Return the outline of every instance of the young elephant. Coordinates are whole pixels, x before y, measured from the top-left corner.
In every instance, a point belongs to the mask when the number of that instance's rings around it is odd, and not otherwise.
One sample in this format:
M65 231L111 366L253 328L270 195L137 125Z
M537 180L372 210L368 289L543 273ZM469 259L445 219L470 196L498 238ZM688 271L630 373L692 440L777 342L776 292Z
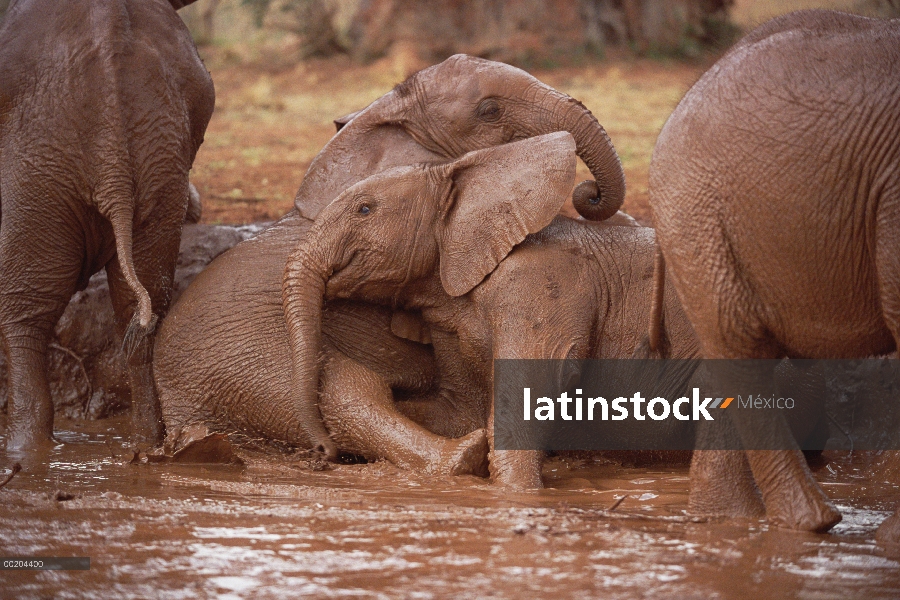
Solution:
M223 275L218 269L228 262L214 261L185 291L160 330L153 365L166 427L171 434L192 423L204 423L216 430L232 431L307 448L312 444L304 426L304 411L298 409L291 392L291 359L280 299L284 260L260 262L261 281L271 281L271 289L243 291L237 286L232 294L210 298L203 292ZM427 399L438 382L437 366L430 346L403 339L391 333L392 312L389 308L335 300L323 313L324 346L322 355L325 366L320 385L323 398L341 398L358 405L370 404L372 398L392 398L393 392L414 399ZM430 427L441 435L414 424L403 431L395 430L395 441L368 436L370 444L362 446L340 432L353 427L354 413L333 414L323 407L323 417L339 449L374 459L382 457L403 468L434 474L464 474L479 469L488 448L480 420L441 405L427 411L432 420L453 425ZM264 248L286 257L298 239L307 237L313 222L294 213L247 243L252 250ZM230 343L222 343L243 332L241 324L253 324L255 335L244 335ZM219 318L236 305L247 309L233 319ZM183 317L199 314L202 309L206 318L188 320ZM186 334L200 327L203 335ZM411 337L413 332L406 326L404 336ZM460 437L455 441L442 436Z
M877 20L828 11L803 11L780 17L751 32L709 70L686 94L659 135L650 169L650 198L661 247L673 282L708 358L859 358L897 351L900 340L900 19ZM769 520L794 529L825 531L841 518L809 471L798 448L781 451L707 452L696 454L691 472L705 474L706 490L697 489L701 511L725 514L734 513L735 489L760 489ZM791 449L792 445L783 427L767 431ZM738 421L743 438L749 429Z
M187 3L179 0L13 0L0 31L0 182L3 195L0 228L0 334L9 364L9 428L6 447L11 450L33 449L52 440L53 412L46 372L48 338L74 291L85 287L91 274L106 267L119 335L124 335L133 403L134 431L140 438L159 441L163 429L151 374L152 336L156 322L166 313L182 227L189 200L188 174L214 107L213 85L175 8Z
M445 162L469 151L560 130L573 132L578 153L597 181L580 185L575 196L581 211L594 219L613 216L624 200L624 174L613 145L597 119L580 103L513 66L464 55L457 55L417 73L361 111L338 123L343 125L313 161L295 197L296 210L262 234L218 257L178 302L161 328L154 371L162 403L183 407L228 406L231 412L239 411L237 398L251 399L250 406L261 406L272 398L283 398L283 388L290 386L290 370L282 372L283 380L240 368L251 356L241 357L240 348L266 348L271 356L288 346L281 304L281 282L284 265L292 248L304 237L308 222L345 189L367 177L395 166ZM288 441L335 456L337 449L323 423L315 397L278 409L292 415L297 428ZM380 337L383 332L365 327L366 319L360 319L353 340L364 349L367 337ZM253 426L260 434L276 436L277 430L262 423ZM234 361L220 361L218 350L233 347ZM401 333L406 322L398 319L394 328ZM381 318L373 314L371 323L379 323ZM228 397L212 390L228 390Z
M448 164L397 168L355 184L322 211L305 238L291 254L284 274L284 309L293 358L295 403L314 403L319 389L324 300L356 299L419 311L427 325L440 369L457 369L450 379L462 383L465 397L455 396L485 423L489 420L493 358L629 358L648 319L650 302L638 302L650 290L655 247L653 230L555 218L571 187L575 168L575 145L571 134L559 132L470 153ZM355 429L338 434L361 440L392 437L384 431L408 426L402 417L382 418L390 408L390 398L375 399L366 406L323 397L322 413L355 412ZM527 488L541 487L539 452L496 452L490 460L494 481ZM670 355L675 358L692 357L697 349L691 329L672 293L664 299ZM366 409L380 418L365 418Z

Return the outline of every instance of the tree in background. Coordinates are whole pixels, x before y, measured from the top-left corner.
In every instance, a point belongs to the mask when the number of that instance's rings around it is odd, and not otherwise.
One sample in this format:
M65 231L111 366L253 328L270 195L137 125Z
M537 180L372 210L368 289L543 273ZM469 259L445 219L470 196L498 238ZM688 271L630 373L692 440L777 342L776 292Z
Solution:
M589 54L602 54L608 46L625 46L644 54L673 54L692 55L723 37L729 42L735 30L728 22L728 8L735 0L240 0L253 14L257 24L293 33L300 39L304 55L324 55L345 52L364 62L404 49L412 49L423 60L436 61L458 51L505 61L566 60Z

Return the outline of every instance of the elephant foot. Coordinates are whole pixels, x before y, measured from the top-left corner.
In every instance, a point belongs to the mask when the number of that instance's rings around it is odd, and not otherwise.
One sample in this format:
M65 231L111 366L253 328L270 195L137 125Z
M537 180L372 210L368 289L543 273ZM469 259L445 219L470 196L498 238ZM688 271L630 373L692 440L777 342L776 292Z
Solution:
M484 429L478 429L460 438L446 441L441 451L439 461L428 471L442 474L457 475L471 474L481 472L487 460L488 448L488 439Z
M519 490L534 490L543 488L541 473L543 458L543 453L538 451L522 450L495 450L490 457L490 470L493 483L509 488Z
M876 532L876 540L881 543L886 544L900 544L900 509L884 521L879 527Z
M786 510L779 509L775 511L767 510L767 520L776 526L790 529L820 533L827 532L835 525L842 520L842 514L826 499L819 502L804 502L793 504Z
M806 478L793 478L763 494L767 519L772 525L796 530L822 533L829 530L843 518L815 481L810 473Z
M753 519L763 518L766 513L760 492L754 481L743 451L695 451L692 458L690 476L689 512L696 515L719 516Z
M27 428L18 428L10 427L7 434L6 447L7 452L12 453L29 453L49 450L59 442L52 437L52 431L50 433L38 430L31 430Z

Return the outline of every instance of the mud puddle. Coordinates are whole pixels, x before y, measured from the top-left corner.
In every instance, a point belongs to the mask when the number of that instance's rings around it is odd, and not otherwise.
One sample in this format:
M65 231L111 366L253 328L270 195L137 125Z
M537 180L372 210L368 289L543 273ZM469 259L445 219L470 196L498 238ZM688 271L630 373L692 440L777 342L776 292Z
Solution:
M335 466L326 470L289 456L242 451L245 465L127 464L124 420L57 422L58 437L66 443L54 449L46 466L27 464L0 492L0 556L89 556L90 571L0 571L1 597L236 598L322 597L427 598L461 597L658 598L897 598L900 594L900 550L876 545L873 532L900 496L899 487L870 478L858 461L837 460L817 474L845 517L831 534L817 535L782 531L758 522L693 519L687 516L687 467L625 468L605 460L557 458L547 462L544 474L550 489L535 494L503 492L474 477L419 477L383 463ZM0 453L0 481L9 471L12 458ZM627 496L613 512L607 510L621 496Z

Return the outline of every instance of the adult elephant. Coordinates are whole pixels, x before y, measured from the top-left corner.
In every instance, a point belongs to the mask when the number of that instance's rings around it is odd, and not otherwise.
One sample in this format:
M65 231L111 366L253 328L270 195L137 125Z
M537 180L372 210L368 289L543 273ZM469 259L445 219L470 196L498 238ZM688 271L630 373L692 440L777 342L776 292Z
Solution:
M876 20L828 11L803 11L777 18L750 33L711 68L683 98L659 135L650 169L651 206L659 241L672 281L701 342L704 357L712 358L845 358L870 356L897 350L900 329L900 20ZM816 531L827 530L841 518L812 476L802 456L780 426L767 431L768 444L783 444L784 451L698 452L692 466L692 507L703 512L734 514L751 503L782 527ZM752 444L752 423L737 421L742 439ZM750 490L751 498L732 493L736 489Z
M314 447L332 457L338 452L323 423L314 395L294 396L290 370L264 370L281 352L288 358L291 352L281 304L281 287L285 261L320 210L351 185L371 175L395 166L444 162L470 151L560 130L572 131L579 155L597 180L577 187L575 201L581 213L598 220L615 215L625 196L624 174L614 148L602 126L583 104L510 65L458 54L417 73L361 111L338 121L339 130L313 161L297 193L294 210L268 230L217 258L190 286L162 326L156 350L155 373L167 425L175 428L194 418L191 411L218 411L217 423L239 423L242 428L305 447ZM397 317L386 321L374 314L355 320L356 333L344 335L347 348L366 349L368 339L395 340L385 345L393 353L401 340L390 332L417 339L416 320ZM275 420L266 412L251 414L241 408L249 397L253 406L270 406L282 416ZM427 366L421 378L428 378L434 366ZM365 352L355 354L365 365ZM248 373L246 365L260 365Z
M189 202L188 174L214 107L212 79L201 62L188 31L174 10L187 3L162 0L14 0L5 16L0 35L0 184L3 193L0 239L0 331L9 366L9 450L25 450L44 445L52 440L53 411L47 378L47 347L50 334L74 291L85 288L92 273L106 267L119 334L124 336L133 402L134 435L152 441L160 440L163 428L151 372L154 325L167 311L182 225Z
M463 402L492 431L493 359L514 358L540 359L629 358L649 317L650 303L629 301L650 295L656 246L652 229L592 223L556 216L568 196L575 170L575 141L569 133L558 132L466 154L452 163L396 168L371 177L349 188L320 213L307 235L292 252L284 274L284 309L293 357L295 403L315 404L320 386L324 301L361 300L422 312L439 365L455 365L454 381L466 380ZM338 437L365 444L374 439L398 440L409 425L390 417L390 393L374 394L363 402L337 394L323 393L323 410ZM491 452L491 475L496 482L523 488L540 488L541 453L535 451ZM672 358L691 358L698 349L691 328L673 293L664 298L666 337ZM325 362L326 375L333 366Z

